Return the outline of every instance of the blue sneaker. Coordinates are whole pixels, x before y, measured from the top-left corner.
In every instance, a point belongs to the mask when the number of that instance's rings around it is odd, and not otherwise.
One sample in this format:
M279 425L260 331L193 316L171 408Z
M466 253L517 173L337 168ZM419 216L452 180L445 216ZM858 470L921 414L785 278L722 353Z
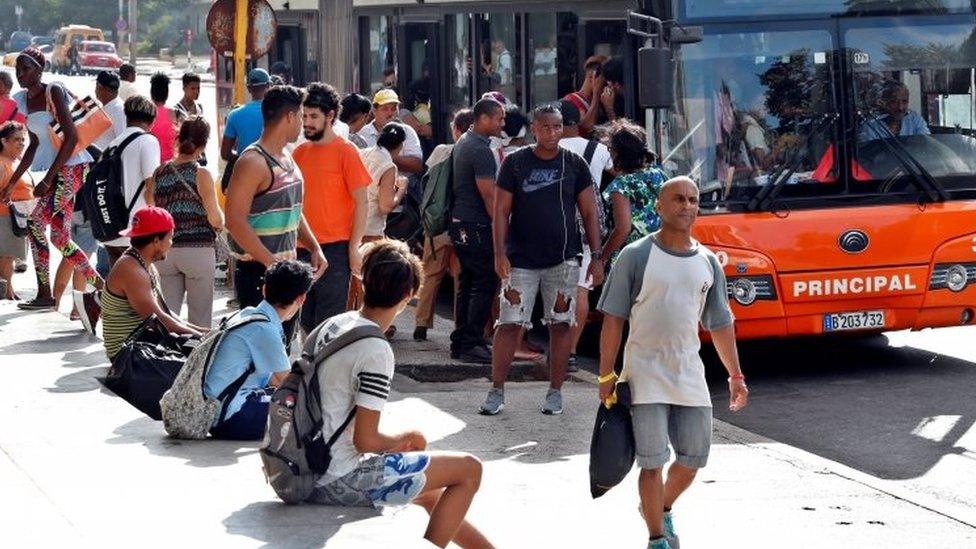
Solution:
M672 547L669 543L668 539L664 537L652 540L649 540L648 544L647 549L672 549Z
M668 539L669 543L670 549L679 549L680 545L678 536L674 528L672 512L665 512L663 516L663 520L664 536Z

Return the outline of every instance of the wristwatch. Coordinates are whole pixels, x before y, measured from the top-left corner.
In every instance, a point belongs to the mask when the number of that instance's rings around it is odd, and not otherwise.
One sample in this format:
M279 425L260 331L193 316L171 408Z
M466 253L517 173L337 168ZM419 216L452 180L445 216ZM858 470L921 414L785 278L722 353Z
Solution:
M602 250L598 250L591 252L591 260L603 260L603 254Z

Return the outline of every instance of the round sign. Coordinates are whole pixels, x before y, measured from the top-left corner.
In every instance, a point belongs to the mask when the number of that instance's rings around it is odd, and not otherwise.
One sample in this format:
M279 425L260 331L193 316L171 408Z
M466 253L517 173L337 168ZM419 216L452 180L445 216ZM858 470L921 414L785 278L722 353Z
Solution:
M248 25L245 51L250 58L254 59L264 56L270 49L275 39L277 23L274 10L266 0L248 0ZM235 22L236 0L218 0L212 5L207 18L207 34L212 47L220 54L226 56L232 56L235 50L234 29Z
M128 28L128 24L126 20L122 18L120 18L116 21L115 25L115 29L119 32L125 32Z

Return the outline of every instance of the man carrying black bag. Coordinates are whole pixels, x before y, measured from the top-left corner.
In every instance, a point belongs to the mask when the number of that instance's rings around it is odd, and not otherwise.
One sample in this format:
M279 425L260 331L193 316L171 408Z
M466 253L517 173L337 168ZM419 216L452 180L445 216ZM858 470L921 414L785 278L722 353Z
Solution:
M698 187L687 177L676 177L662 184L656 208L662 223L661 230L630 244L621 251L605 284L598 308L605 314L601 335L600 400L613 399L616 376L613 370L625 321L631 322L620 381L626 383L631 395L631 414L637 465L641 468L639 486L642 513L650 533L649 549L677 549L678 541L670 511L678 497L690 486L698 469L706 464L711 442L712 415L711 401L700 356L699 323L709 331L717 352L729 374L730 409L737 412L747 404L748 392L738 361L733 320L726 293L726 280L717 256L692 238L690 233L698 212ZM663 468L670 458L669 443L677 455L664 480Z
M158 401L175 378L189 351L188 338L198 337L209 331L209 327L194 326L172 315L160 295L158 277L154 263L164 259L172 244L174 221L168 210L153 206L145 206L136 211L130 227L119 234L130 238L130 246L112 268L100 296L104 346L112 366L105 381L107 387L154 419L161 419ZM97 314L86 307L84 315Z

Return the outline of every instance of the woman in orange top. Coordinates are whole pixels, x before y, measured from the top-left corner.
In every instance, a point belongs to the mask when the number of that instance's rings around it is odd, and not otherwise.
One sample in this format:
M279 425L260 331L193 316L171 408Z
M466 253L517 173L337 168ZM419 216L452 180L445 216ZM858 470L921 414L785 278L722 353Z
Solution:
M15 168L27 145L27 130L20 122L7 122L0 125L0 279L6 282L3 299L18 300L13 288L13 271L15 259L26 260L26 237L14 235L10 202L33 199L33 186L29 177L26 173L14 181L10 180Z

